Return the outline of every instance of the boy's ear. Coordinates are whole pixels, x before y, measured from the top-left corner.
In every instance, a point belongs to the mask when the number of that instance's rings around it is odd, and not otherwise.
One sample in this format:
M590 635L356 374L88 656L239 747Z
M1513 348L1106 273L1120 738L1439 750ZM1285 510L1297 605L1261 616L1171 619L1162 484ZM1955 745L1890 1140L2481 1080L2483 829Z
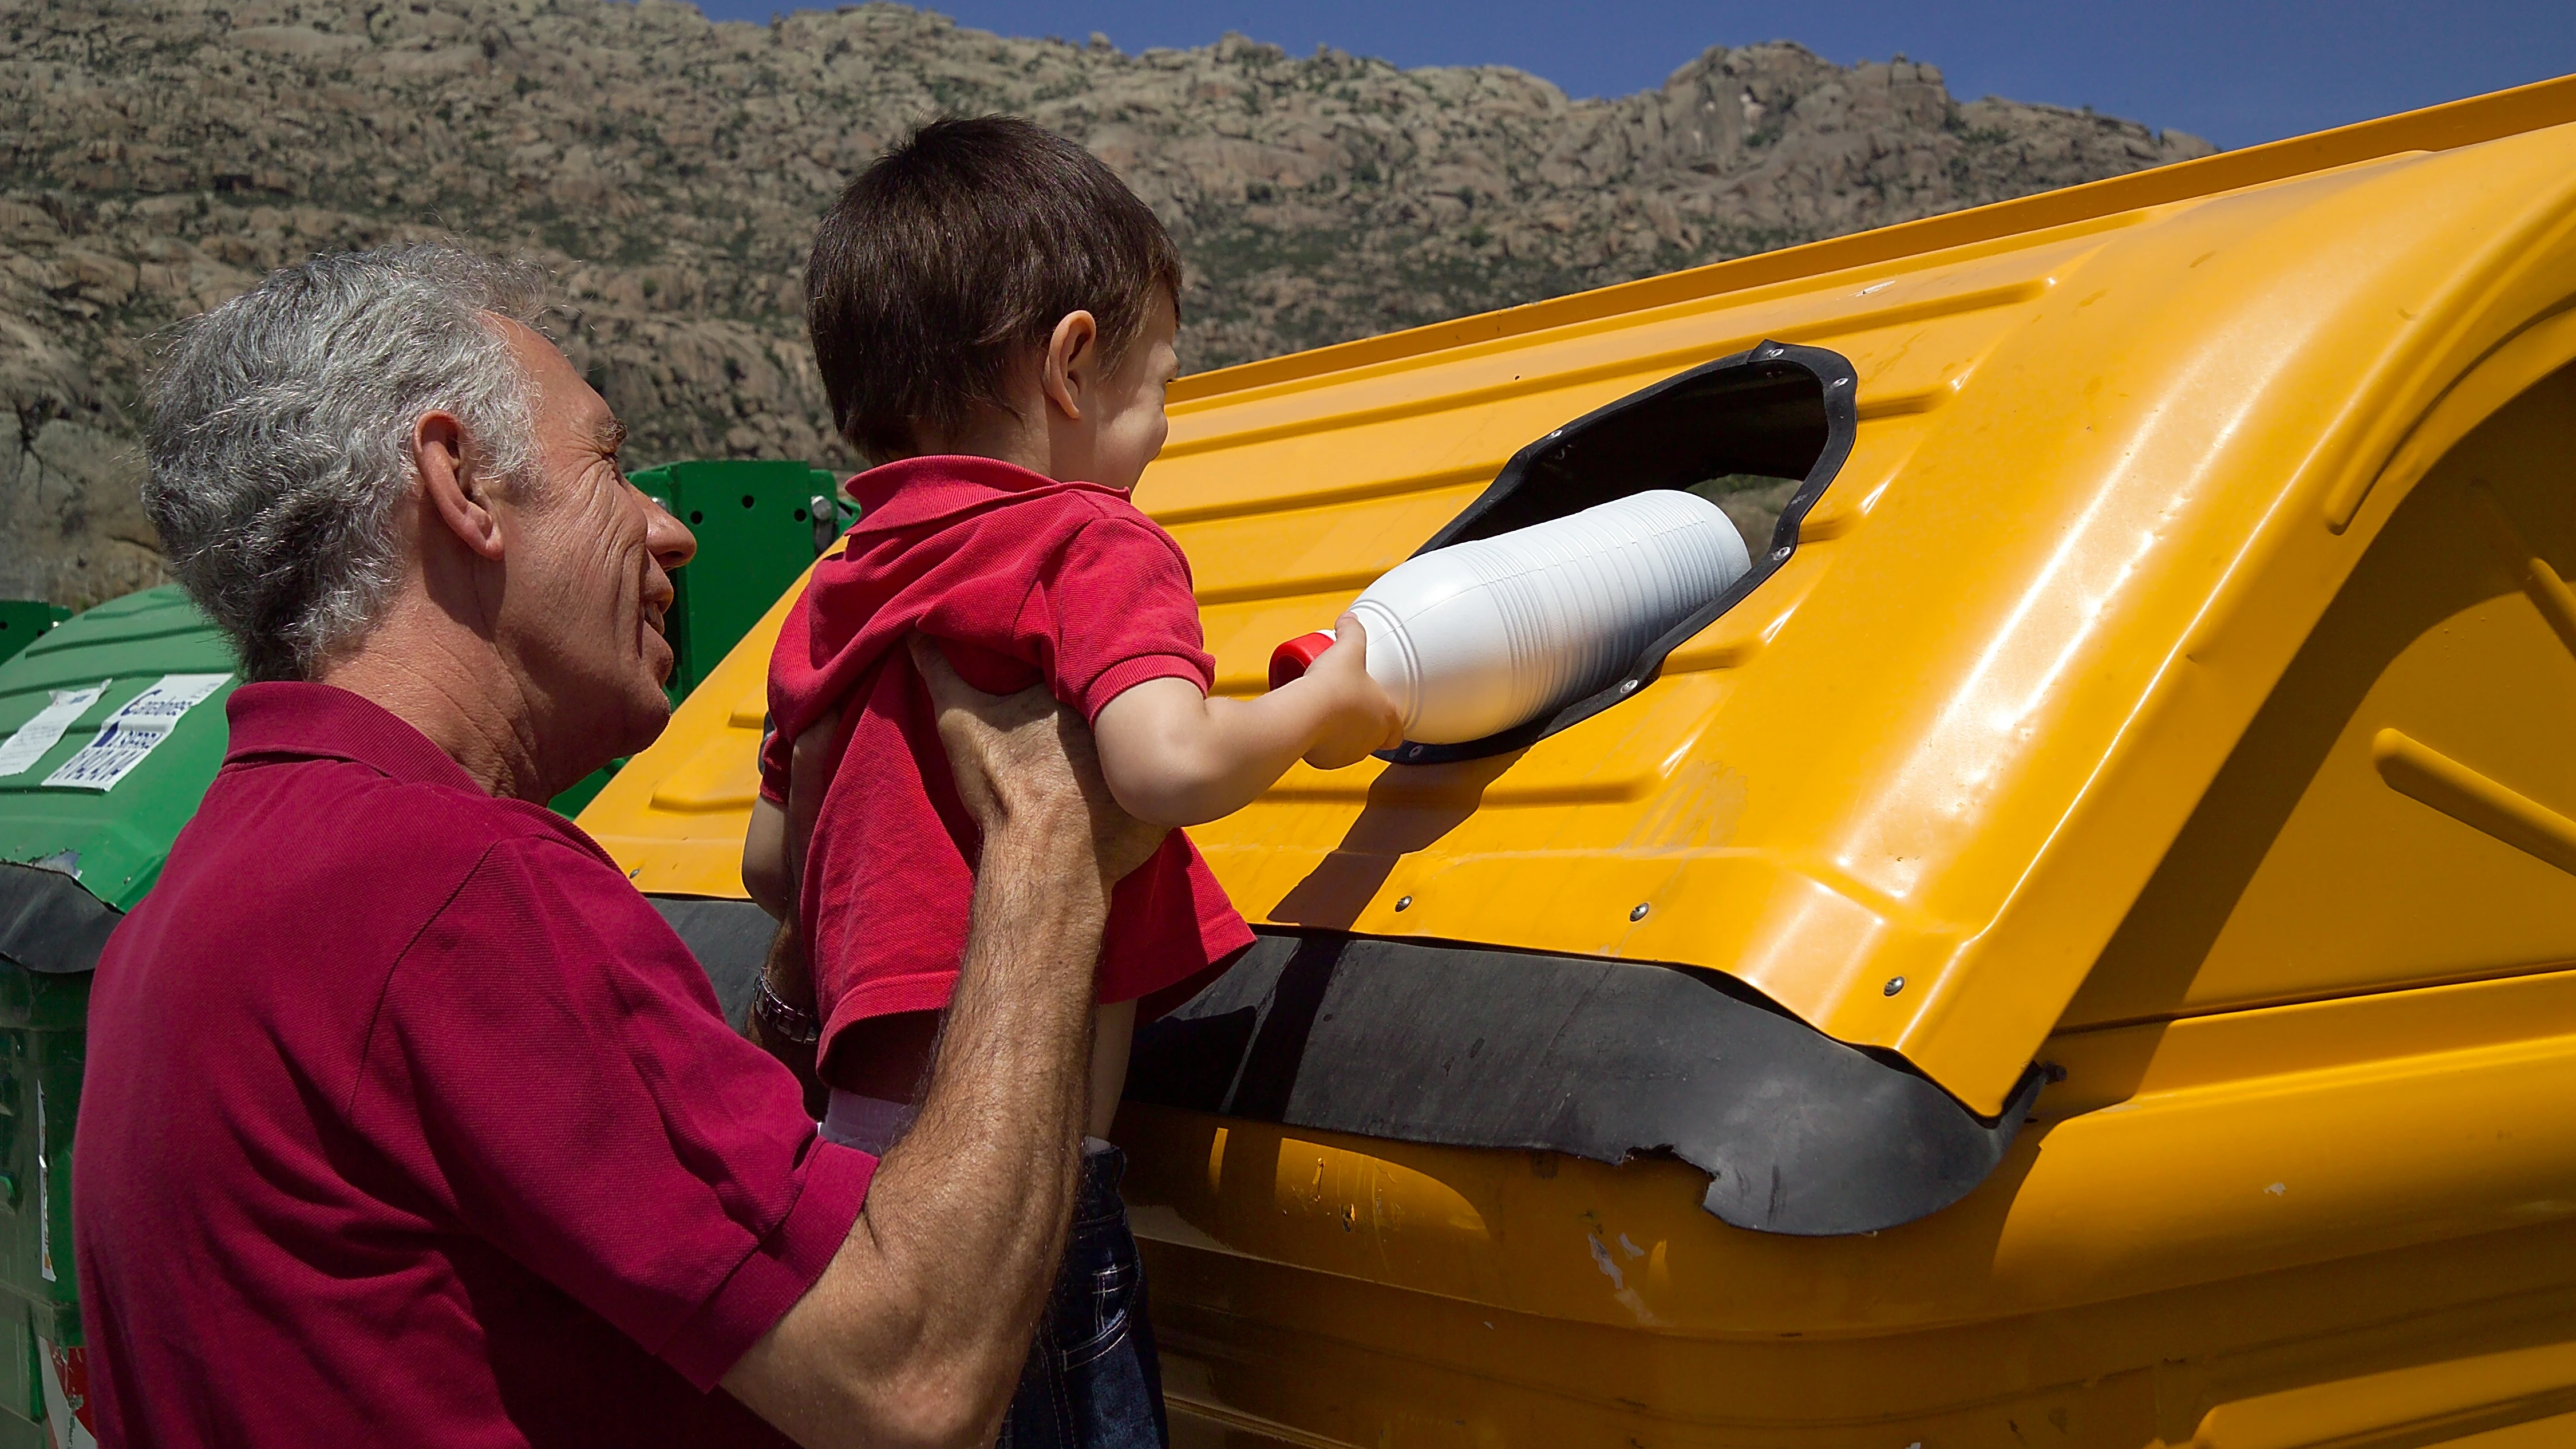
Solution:
M1081 422L1089 388L1098 378L1100 352L1096 319L1086 310L1077 310L1064 316L1052 331L1041 367L1041 385L1048 402L1072 421Z

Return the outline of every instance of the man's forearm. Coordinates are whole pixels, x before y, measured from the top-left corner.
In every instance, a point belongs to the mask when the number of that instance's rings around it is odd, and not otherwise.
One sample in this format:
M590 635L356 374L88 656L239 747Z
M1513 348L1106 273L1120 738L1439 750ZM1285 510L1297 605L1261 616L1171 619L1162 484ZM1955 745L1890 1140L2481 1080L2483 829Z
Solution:
M727 1377L726 1386L802 1444L958 1443L988 1431L1009 1400L1052 1277L1077 1185L1095 966L1107 904L1086 821L1071 819L1019 819L987 836L979 867L968 945L921 1115L880 1166L858 1224L825 1278Z
M924 1282L942 1285L946 1302L925 1306L927 1318L947 1318L949 1332L982 1345L1007 1382L1021 1360L1052 1276L1077 1187L1088 1094L1088 1048L1096 992L1094 971L1106 909L1105 893L1089 879L1089 852L1070 856L1034 831L988 839L980 862L969 942L919 1119L881 1169L878 1182L895 1188L887 1204L898 1221L881 1221L879 1237L938 1257L922 1264Z

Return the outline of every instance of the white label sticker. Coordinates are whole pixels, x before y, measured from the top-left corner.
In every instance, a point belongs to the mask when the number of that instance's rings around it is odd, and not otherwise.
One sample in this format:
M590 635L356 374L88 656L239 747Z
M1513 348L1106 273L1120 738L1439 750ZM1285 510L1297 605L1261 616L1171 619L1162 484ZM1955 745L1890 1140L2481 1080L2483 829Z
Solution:
M27 770L58 742L69 727L101 697L111 682L104 680L87 688L51 691L51 702L16 730L5 742L0 742L0 776L16 775Z
M168 738L185 714L232 677L227 674L168 674L110 715L93 738L42 782L45 787L110 790Z

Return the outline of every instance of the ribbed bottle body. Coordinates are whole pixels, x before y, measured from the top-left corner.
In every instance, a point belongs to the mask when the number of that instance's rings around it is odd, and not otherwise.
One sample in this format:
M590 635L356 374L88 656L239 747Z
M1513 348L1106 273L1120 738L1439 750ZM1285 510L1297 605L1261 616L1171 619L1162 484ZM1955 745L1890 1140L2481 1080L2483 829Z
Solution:
M1437 744L1476 740L1540 717L1611 683L1653 640L1717 597L1749 569L1749 555L1736 528L1715 505L1685 492L1647 491L1496 537L1457 544L1410 559L1372 584L1351 608L1369 634L1368 669L1401 710L1407 740Z

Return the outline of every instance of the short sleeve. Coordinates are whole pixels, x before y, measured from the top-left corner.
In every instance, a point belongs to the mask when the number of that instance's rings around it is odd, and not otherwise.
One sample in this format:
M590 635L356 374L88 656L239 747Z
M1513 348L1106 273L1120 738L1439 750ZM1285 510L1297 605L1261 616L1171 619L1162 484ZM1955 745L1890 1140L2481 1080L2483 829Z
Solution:
M1081 527L1068 538L1024 604L1021 628L1051 642L1054 656L1048 665L1058 697L1077 707L1089 722L1118 694L1152 678L1187 678L1204 693L1214 686L1214 659L1207 653L1188 566L1177 544L1147 519L1104 518Z
M813 1285L840 1247L860 1209L876 1160L818 1139L789 1071L726 1027L703 972L661 918L610 866L564 841L519 838L495 846L399 960L370 1039L359 1113L386 1113L385 1140L417 1140L415 1172L469 1230L581 1303L706 1390Z

